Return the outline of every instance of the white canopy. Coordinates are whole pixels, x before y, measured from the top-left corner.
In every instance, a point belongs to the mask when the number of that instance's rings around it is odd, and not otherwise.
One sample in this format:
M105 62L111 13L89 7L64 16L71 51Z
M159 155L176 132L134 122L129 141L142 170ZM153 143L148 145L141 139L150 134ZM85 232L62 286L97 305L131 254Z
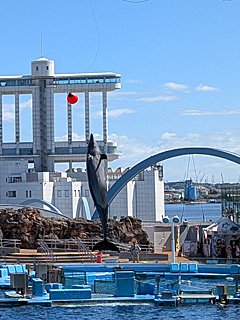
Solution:
M228 218L227 217L223 217L221 218L207 227L203 229L204 235L206 239L208 235L220 234L218 235L240 235L240 226L235 223Z

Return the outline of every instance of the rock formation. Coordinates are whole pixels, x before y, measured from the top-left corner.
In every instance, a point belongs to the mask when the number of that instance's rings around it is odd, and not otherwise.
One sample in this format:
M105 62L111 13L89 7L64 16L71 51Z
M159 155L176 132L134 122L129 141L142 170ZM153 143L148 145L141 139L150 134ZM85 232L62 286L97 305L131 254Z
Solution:
M103 238L103 232L100 220L87 220L83 218L68 219L50 218L46 218L35 208L26 207L18 210L10 209L4 209L0 210L0 238L9 239L17 239L21 240L21 248L37 248L37 239L62 239L79 238L83 239L94 238ZM119 221L111 219L108 219L108 223L109 237L124 243L129 243L134 238L141 244L149 244L149 239L147 233L142 230L141 220L131 217L125 217Z

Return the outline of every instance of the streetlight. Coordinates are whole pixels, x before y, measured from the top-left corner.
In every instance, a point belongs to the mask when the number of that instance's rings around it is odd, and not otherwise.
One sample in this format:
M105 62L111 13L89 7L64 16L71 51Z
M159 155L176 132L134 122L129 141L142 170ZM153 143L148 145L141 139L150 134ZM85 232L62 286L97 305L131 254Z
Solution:
M163 218L163 222L166 223L172 222L171 223L171 241L172 257L172 263L175 263L175 246L174 229L174 223L179 223L180 220L178 216L177 215L172 218L170 218L167 216Z

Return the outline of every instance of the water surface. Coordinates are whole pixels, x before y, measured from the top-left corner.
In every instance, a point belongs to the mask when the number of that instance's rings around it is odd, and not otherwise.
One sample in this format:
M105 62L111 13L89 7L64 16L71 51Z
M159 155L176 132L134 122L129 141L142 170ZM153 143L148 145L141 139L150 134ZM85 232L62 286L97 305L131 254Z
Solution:
M189 221L203 221L205 218L205 221L211 220L215 221L219 219L221 216L221 203L215 203L193 204L184 204L178 203L180 204L166 204L165 207L165 214L169 216L170 217L177 215L183 220L187 219Z
M54 320L58 319L75 320L79 319L84 320L96 320L94 319L103 320L117 320L122 319L133 320L146 319L144 320L164 319L162 320L171 319L193 319L197 320L199 319L203 320L232 319L238 319L240 316L240 307L231 305L226 310L222 310L216 305L197 305L181 306L176 308L170 307L158 307L153 304L137 305L126 305L117 304L113 305L72 307L52 307L52 308L36 306L26 306L11 308L0 309L0 319L9 320L17 319L18 320L35 319Z

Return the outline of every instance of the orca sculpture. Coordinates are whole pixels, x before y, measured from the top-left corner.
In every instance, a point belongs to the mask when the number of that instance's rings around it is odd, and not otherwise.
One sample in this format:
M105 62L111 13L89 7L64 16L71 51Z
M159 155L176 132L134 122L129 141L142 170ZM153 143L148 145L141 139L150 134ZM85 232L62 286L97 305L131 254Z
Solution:
M98 243L93 247L93 251L98 250L103 250L120 251L114 244L107 240L107 228L108 210L107 187L107 158L106 154L101 154L98 146L94 139L93 134L90 135L90 140L88 144L87 155L87 173L89 186L92 197L100 218L102 224L104 236L104 240Z

